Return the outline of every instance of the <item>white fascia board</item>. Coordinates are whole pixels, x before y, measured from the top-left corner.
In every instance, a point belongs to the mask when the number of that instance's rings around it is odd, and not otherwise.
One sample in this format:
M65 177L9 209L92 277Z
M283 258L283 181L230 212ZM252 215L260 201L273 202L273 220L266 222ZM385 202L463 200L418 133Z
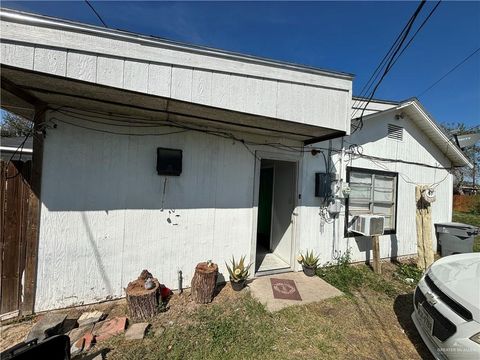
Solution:
M338 86L348 90L351 86L351 82L354 76L353 74L338 71L328 70L269 59L211 48L181 43L156 37L143 35L130 32L112 29L107 29L100 27L67 20L30 13L7 9L0 9L0 20L3 22L9 22L65 31L73 33L90 35L98 38L102 38L139 44L143 46L157 47L191 54L191 56L205 56L221 60L242 62L246 67L259 66L264 66L271 69L275 73L274 69L287 72L291 71L298 74L323 76L329 78L335 78L339 81L345 81L345 86ZM291 81L297 81L292 77L285 73L280 80ZM105 55L115 56L123 49L116 49L115 53L105 53ZM189 66L198 67L192 60L190 64L177 64L183 66ZM257 72L251 76L262 76L267 77L265 73ZM58 46L53 44L53 38L51 43L42 44L46 46ZM224 69L228 72L236 72L231 69ZM153 59L142 59L146 61L153 61ZM248 71L244 72L249 76ZM80 51L84 49L76 49Z
M473 165L470 161L465 155L447 136L441 129L438 125L432 118L425 110L418 100L415 99L410 102L414 107L417 112L422 116L422 118L435 132L440 144L445 143L448 147L444 150L438 143L437 145L440 149L440 150L444 152L447 157L451 158L450 153L451 150L459 162L463 162L463 164L473 170Z
M394 113L407 108L411 108L421 119L425 123L432 129L434 130L436 139L433 139L431 135L427 135L435 144L451 161L456 163L456 166L466 166L472 169L473 165L461 150L450 140L433 119L425 110L416 98L400 104L397 106L387 110L381 111L366 116L362 119L366 120L390 113ZM445 144L446 148L441 146L441 144Z
M22 152L23 153L33 153L33 150L31 149L25 149L25 148L21 150L15 147L1 146L0 147L0 151L9 152L13 152L17 151L18 153Z

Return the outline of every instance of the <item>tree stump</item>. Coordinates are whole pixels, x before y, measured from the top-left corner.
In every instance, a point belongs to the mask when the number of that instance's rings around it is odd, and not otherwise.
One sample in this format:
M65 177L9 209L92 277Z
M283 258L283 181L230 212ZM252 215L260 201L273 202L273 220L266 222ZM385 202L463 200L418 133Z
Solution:
M212 263L209 267L206 262L202 262L197 264L194 276L191 283L191 295L193 300L197 303L201 304L210 303L213 299L214 293L216 286L217 277L218 273L218 266Z
M158 313L160 297L160 286L159 282L156 278L152 278L155 285L155 287L149 290L145 289L145 279L139 278L136 280L129 283L126 289L126 297L129 315L132 320L139 321L147 320Z

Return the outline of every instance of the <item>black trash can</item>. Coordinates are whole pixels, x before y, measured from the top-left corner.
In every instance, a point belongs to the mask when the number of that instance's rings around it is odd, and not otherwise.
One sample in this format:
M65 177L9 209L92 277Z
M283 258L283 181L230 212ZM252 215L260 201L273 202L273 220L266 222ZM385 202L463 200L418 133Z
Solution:
M473 245L475 236L480 232L478 227L466 224L454 222L448 222L446 223L436 223L435 227L437 239L437 243L441 249L441 256L444 256L461 253L468 253L473 252Z

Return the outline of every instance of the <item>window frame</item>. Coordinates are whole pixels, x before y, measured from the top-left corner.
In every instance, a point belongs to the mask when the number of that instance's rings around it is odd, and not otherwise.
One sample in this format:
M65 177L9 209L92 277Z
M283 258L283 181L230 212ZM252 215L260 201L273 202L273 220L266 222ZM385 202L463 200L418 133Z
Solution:
M394 228L392 229L385 230L384 235L389 235L397 233L398 195L398 172L390 172L365 168L351 167L347 166L346 179L347 183L350 183L351 172L354 172L372 175L377 175L391 177L395 178L394 192L395 190L394 201ZM345 210L344 233L344 237L362 237L363 235L348 230L349 217L349 213L350 197L348 197L345 202ZM372 191L374 190L374 186L372 186Z

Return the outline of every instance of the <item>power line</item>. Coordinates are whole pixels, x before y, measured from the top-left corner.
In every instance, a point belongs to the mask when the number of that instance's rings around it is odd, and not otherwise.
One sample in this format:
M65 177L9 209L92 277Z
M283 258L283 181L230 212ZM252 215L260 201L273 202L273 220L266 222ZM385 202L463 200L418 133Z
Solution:
M372 74L365 85L364 85L359 94L357 99L352 106L352 108L361 103L362 102L361 98L366 96L372 86L380 74L385 62L389 59L388 58L394 49L403 34L406 30L411 21L410 19L398 35L397 37ZM353 118L357 111L352 114L352 118Z
M421 24L416 31L412 36L405 46L401 51L398 56L392 64L391 67L395 64L398 59L409 46L416 36L427 22L436 10L440 4L441 2L441 0L437 2L437 3L432 9L428 15Z
M435 86L440 82L446 77L453 72L462 65L466 62L477 53L480 51L480 48L477 48L477 49L465 58L451 69L444 75L438 80L431 85L421 93L418 96L417 94L417 98L418 98L427 92Z
M108 28L107 24L105 22L99 14L95 9L92 4L88 0L84 0L87 5L89 6L101 23L102 23L104 27Z
M359 123L356 127L352 133L359 130L363 127L363 116L366 109L373 98L378 88L388 73L391 69L394 61L398 60L400 55L397 56L403 45L410 32L413 25L421 10L425 4L425 0L422 0L421 2L407 23L405 31L401 30L403 34L395 49L390 57L390 59L385 67L383 74L374 87L368 99L363 108L360 116Z

